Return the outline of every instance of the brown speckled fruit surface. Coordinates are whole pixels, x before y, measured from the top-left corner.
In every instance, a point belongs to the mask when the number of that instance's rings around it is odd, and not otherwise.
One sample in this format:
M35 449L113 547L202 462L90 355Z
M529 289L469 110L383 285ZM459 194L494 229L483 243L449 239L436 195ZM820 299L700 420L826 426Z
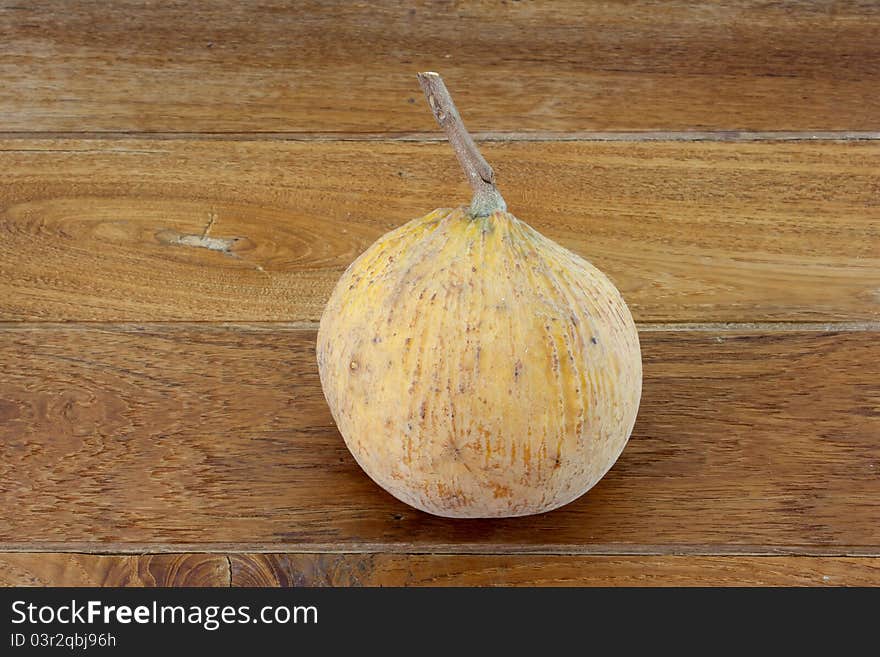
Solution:
M624 301L609 279L585 260L546 238L505 211L474 219L465 208L439 209L381 237L347 269L335 289L321 319L317 350L322 388L347 446L368 475L397 498L426 512L449 517L506 517L546 512L574 500L594 485L617 460L633 428L640 399L642 370L637 331Z

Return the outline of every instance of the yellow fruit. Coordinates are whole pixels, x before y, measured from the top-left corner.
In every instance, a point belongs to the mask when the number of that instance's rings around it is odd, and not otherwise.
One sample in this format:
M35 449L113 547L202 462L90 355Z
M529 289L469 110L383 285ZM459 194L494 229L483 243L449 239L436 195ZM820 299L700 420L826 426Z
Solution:
M633 429L641 392L641 361L637 331L622 297L610 281L585 260L548 239L506 211L490 169L468 137L439 76L423 73L419 78L476 191L472 206L437 210L384 235L348 268L333 292L321 320L317 349L321 383L331 411L352 455L371 478L397 498L425 512L448 517L509 517L545 512L574 500L594 485L616 461Z

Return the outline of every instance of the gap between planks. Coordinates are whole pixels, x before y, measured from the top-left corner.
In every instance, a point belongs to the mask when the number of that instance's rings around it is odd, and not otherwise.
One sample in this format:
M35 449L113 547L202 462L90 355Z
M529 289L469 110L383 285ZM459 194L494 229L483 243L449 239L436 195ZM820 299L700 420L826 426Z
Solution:
M489 548L456 544L438 544L429 549L415 544L399 543L376 543L350 544L340 547L336 544L287 544L199 543L113 543L47 542L43 543L0 543L0 554L47 554L56 553L94 555L200 554L246 555L251 554L376 554L455 556L459 555L502 556L518 555L545 556L692 556L767 557L791 556L814 557L859 557L880 558L880 546L838 546L794 545L790 546L720 545L587 545L580 549L569 546L546 545L538 547L524 546L520 544L494 545Z
M319 327L319 322L306 321L298 322L259 321L253 322L222 322L214 321L194 322L190 321L100 322L77 321L69 322L48 322L0 321L0 331L83 330L109 329L114 331L133 332L152 328L237 330L254 332L263 331L316 331ZM637 329L642 333L659 332L749 332L772 333L797 332L820 332L827 333L880 331L880 321L858 321L854 322L761 322L653 323L636 322Z
M803 141L867 141L880 140L880 131L747 131L724 130L720 131L669 131L603 132L580 131L570 132L472 132L475 140L485 142L560 142L583 141L610 142L708 142ZM78 132L0 132L0 140L52 140L65 139L114 140L124 139L165 140L276 141L315 142L438 142L447 141L442 132L366 133L342 132L201 132L88 131Z

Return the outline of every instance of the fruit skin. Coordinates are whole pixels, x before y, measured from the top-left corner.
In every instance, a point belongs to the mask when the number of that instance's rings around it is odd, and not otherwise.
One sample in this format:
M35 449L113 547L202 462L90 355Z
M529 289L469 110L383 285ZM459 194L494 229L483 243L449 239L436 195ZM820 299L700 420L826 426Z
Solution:
M336 286L322 316L316 349L323 391L339 429L356 461L374 481L400 500L429 513L449 517L511 517L550 511L575 499L592 487L616 461L632 431L640 401L642 372L638 333L620 293L600 270L504 211L473 219L465 207L436 210L381 237L348 268Z

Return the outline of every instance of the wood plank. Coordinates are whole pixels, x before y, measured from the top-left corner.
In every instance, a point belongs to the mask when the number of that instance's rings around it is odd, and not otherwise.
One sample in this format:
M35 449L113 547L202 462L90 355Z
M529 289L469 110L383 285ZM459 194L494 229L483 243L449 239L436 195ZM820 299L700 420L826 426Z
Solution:
M467 202L470 193L446 143L330 143L158 140L12 140L0 141L0 316L3 321L315 321L341 271L380 234L432 209ZM868 142L703 143L493 142L483 149L494 164L510 207L517 215L606 271L622 290L638 322L850 321L880 319L880 141Z
M441 555L419 554L301 554L230 554L233 586L254 587L379 586L748 586L880 586L880 557L739 556L569 555Z
M64 553L0 553L0 586L49 586L78 587L82 586L131 587L224 587L230 584L229 563L226 556L207 554L95 555Z
M873 557L662 556L648 555L436 555L414 554L210 554L93 555L69 553L0 553L0 586L109 586L113 587L224 586L274 587L331 586L876 586L880 581L880 559Z
M10 131L263 131L376 132L433 130L415 83L415 71L437 69L446 76L472 128L479 130L653 130L657 129L878 130L880 69L880 7L859 1L775 3L749 1L703 2L604 2L507 3L491 0L469 3L328 2L266 3L243 6L236 2L114 3L114 10L83 0L65 3L62 11L54 1L0 3L0 129Z
M43 551L344 551L640 553L798 553L839 556L880 554L880 342L873 331L689 332L643 331L644 395L634 435L616 466L587 496L553 513L528 518L464 522L432 517L404 506L379 489L357 468L336 431L321 393L314 358L314 331L265 326L169 325L0 326L0 508L11 510L0 527L0 549Z

